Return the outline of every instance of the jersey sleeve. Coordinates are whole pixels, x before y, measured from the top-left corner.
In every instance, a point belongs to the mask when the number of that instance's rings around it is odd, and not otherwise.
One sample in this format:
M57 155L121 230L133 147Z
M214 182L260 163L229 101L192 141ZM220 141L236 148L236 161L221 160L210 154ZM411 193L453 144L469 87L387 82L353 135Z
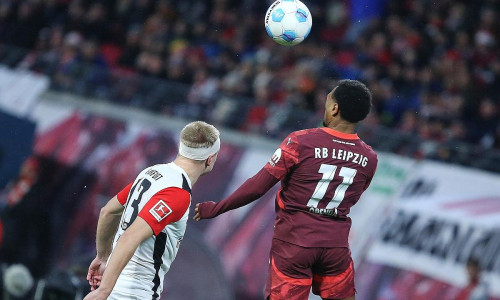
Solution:
M155 194L145 205L139 213L138 216L145 220L152 229L155 235L157 235L170 223L180 220L190 206L190 194L186 190L175 187L171 187L162 190Z
M286 175L299 161L299 145L296 133L292 133L286 137L279 147L275 152L264 168L273 176L279 180L282 180Z
M125 205L126 202L133 182L132 182L128 185L117 194L117 198L121 205Z
M215 217L230 210L238 208L248 204L258 199L262 196L276 184L278 180L263 168L255 175L243 183L238 189L225 199L217 203L209 202L200 203L198 207L198 211L201 219L206 219Z
M378 158L379 157L375 156L375 161L374 170L371 177L368 179L365 185L364 190L368 189L375 174L378 166Z

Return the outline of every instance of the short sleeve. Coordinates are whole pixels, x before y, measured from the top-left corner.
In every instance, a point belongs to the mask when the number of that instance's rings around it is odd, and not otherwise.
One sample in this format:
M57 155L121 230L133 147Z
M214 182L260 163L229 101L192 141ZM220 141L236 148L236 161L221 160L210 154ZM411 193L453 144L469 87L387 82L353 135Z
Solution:
M281 181L291 169L294 166L299 162L299 145L297 137L295 133L292 133L284 139L284 140L280 145L264 168L273 176Z
M126 202L133 182L132 182L123 189L117 194L117 198L121 205L125 205Z
M372 175L371 176L367 181L365 185L364 190L368 189L375 174L378 166L378 158L375 154L375 162Z
M152 229L155 235L158 235L168 224L180 220L188 209L190 204L190 194L186 190L175 187L171 187L162 190L155 194L146 204L139 213L138 216L145 220Z

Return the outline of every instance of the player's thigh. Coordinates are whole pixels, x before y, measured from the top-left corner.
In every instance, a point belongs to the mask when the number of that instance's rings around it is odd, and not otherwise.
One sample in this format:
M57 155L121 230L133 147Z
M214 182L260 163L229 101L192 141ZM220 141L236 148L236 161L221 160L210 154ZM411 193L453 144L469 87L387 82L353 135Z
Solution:
M324 299L354 299L355 292L354 277L354 268L350 252L348 248L324 248L322 255L313 268L314 273L313 278L312 289L314 294L318 295Z
M312 266L314 261L313 252L310 248L305 248L275 239L273 239L270 256L269 276L266 288L266 298L272 300L307 300L310 291L312 280Z

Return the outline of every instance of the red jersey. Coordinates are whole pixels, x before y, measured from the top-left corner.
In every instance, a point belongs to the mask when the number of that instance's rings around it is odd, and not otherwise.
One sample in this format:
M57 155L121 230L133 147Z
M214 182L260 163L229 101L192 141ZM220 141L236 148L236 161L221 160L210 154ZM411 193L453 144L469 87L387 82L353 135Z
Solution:
M281 144L264 168L273 176L281 181L282 186L276 197L276 216L274 238L305 247L348 247L348 238L352 220L348 216L351 207L356 204L364 190L368 187L374 175L378 161L376 153L355 134L347 134L323 127L292 132Z

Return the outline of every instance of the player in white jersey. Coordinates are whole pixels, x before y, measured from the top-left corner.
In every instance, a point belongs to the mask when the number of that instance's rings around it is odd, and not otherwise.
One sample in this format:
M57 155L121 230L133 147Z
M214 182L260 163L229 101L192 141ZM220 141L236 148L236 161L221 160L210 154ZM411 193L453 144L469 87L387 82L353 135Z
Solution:
M220 145L219 131L213 126L200 121L189 123L181 132L179 153L173 162L149 167L142 171L135 180L109 201L101 210L98 223L96 240L97 256L90 265L87 278L93 290L83 300L100 299L120 300L125 299L158 299L162 291L164 276L175 258L186 229L191 198L191 188L200 176L211 171L216 161Z

